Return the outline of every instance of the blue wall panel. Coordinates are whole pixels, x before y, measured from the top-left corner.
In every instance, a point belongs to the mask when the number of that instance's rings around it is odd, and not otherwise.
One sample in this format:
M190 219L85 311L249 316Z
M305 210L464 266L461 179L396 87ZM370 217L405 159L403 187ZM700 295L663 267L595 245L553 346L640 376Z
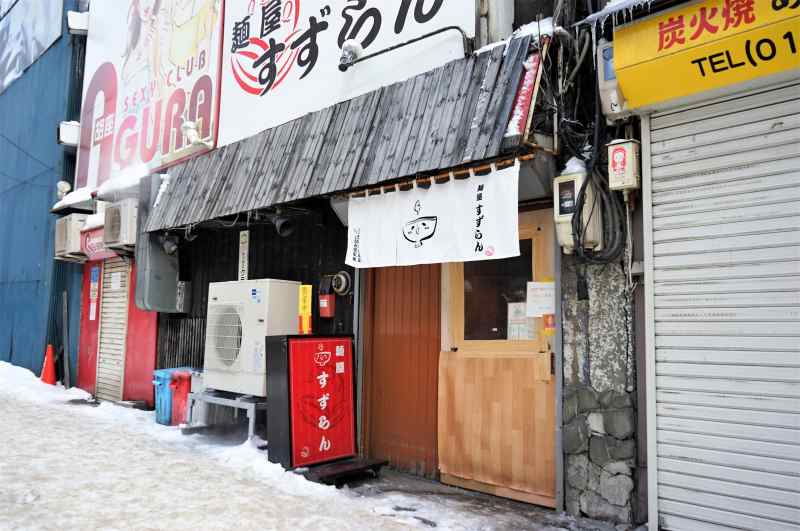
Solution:
M66 266L58 276L54 276L53 243L55 217L49 211L56 199L55 186L60 179L72 181L72 176L63 175L63 150L56 142L56 125L67 118L73 39L67 32L65 26L61 38L0 96L0 359L31 369L38 374L41 367L49 329L53 328L52 317L57 316L60 331L60 291L68 288L70 299L70 350L73 358L77 352L81 269L76 266ZM63 3L66 10L75 8L76 0L68 0ZM56 301L58 305L56 313L51 307Z

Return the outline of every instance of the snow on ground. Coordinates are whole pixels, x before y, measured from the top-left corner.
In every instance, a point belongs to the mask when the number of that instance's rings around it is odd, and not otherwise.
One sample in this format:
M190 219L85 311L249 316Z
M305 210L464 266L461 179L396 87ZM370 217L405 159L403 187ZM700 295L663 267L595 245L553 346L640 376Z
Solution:
M524 525L518 514L501 514L453 497L395 492L365 495L363 489L337 489L312 483L267 461L265 453L250 444L223 444L200 435L184 436L178 429L155 424L154 414L103 402L98 406L78 405L90 396L81 390L42 384L30 371L0 361L0 529L108 529L239 529L284 530L325 529L348 530L429 528L433 522L439 529L470 530L518 528L541 529L580 529L572 519L544 511L546 525Z

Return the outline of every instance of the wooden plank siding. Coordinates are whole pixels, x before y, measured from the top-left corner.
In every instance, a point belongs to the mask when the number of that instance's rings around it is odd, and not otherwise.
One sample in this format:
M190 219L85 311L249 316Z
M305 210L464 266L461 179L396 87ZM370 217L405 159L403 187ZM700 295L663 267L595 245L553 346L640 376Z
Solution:
M531 40L530 36L523 36L482 53L451 62L433 70L308 115L182 163L170 169L171 181L148 220L146 230L153 231L183 226L307 198L334 193L497 156L504 149L515 149L519 145L503 146L503 140Z

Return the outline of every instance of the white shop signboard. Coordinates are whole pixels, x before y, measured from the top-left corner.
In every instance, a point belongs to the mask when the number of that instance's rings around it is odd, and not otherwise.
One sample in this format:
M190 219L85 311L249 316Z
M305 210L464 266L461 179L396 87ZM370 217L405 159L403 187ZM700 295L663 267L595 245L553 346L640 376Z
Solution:
M349 201L347 265L357 268L364 268L499 259L519 256L518 197L519 163L484 175L473 175L465 179L454 179L425 188L418 186L406 191L400 190L362 197L351 197Z
M453 29L354 65L345 72L340 71L339 64L344 42L353 40L361 44L365 54L371 54L451 26L459 28L470 38L475 36L475 2L460 0L226 0L221 79L221 100L218 145L224 146L311 113L427 71L464 56L463 34Z

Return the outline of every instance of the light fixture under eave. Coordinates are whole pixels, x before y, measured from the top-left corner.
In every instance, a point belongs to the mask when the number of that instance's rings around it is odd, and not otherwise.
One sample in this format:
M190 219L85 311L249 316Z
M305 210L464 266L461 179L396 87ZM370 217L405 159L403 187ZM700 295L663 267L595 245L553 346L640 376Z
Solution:
M177 236L170 234L165 235L161 236L161 245L163 250L167 255L172 256L176 254L178 250L178 246L179 240Z
M270 216L270 221L274 224L276 232L279 236L285 238L291 236L295 232L296 228L295 220L290 217L280 214Z
M344 72L356 64L393 51L445 32L452 31L459 32L462 38L465 58L472 53L475 44L469 39L463 29L457 26L446 26L423 35L372 53L364 55L363 50L357 42L344 41L339 63L339 71Z
M61 180L56 184L57 192L57 196L60 201L72 190L72 186L69 182Z
M357 60L364 56L364 50L361 44L354 39L347 39L342 46L342 53L340 59L340 63L339 67L341 71L346 71L348 67L352 65Z

